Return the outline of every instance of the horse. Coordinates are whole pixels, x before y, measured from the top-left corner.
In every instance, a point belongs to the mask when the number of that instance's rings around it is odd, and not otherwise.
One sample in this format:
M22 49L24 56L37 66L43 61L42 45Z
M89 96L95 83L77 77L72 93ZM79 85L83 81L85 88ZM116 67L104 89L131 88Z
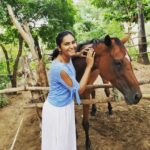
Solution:
M81 51L81 49L91 46L94 49L95 53L94 63L89 78L88 84L92 84L96 79L99 74L105 81L108 81L123 94L124 97L127 104L131 105L133 104L137 104L140 100L142 96L142 94L138 82L133 71L129 55L128 56L127 50L124 45L127 40L124 38L120 40L120 39L116 37L112 37L112 39L109 35L105 35L104 39L95 39L82 43L81 42L78 46L77 51ZM90 105L86 104L87 105L83 105L83 116L82 125L84 129L85 133L85 144L86 150L90 150L91 144L89 134L89 119L88 121L89 113L89 109ZM76 71L76 78L79 83L86 67L86 58L84 57L76 57L72 59L73 64ZM80 96L82 100L83 99L90 99L90 95L92 91L88 89Z
M92 116L96 116L97 109L96 104L92 104L91 115ZM106 102L108 103L108 108L107 106L108 110L108 114L111 115L113 114L111 102L110 101ZM108 97L112 94L111 93L109 89L109 87L105 87L104 90L105 95ZM91 92L91 98L94 99L95 99L96 92L94 88ZM123 39L124 43L129 40L129 39L131 35L129 34ZM100 76L102 80L103 84L109 84L109 81L106 80L101 77L100 74L98 75ZM132 59L128 53L128 50L127 53L129 56L130 61L132 61Z

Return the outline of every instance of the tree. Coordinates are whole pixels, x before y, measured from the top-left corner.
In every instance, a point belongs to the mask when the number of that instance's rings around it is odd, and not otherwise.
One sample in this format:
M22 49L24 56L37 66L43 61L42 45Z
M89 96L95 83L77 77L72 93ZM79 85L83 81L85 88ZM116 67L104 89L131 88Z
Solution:
M7 76L11 83L12 87L16 87L17 83L17 73L20 56L22 55L22 46L23 42L22 41L22 37L19 36L16 29L15 29L9 25L8 26L4 28L0 28L4 30L3 33L0 34L0 45L1 49L3 52L5 57L7 70ZM13 58L15 60L14 63L10 60ZM19 47L17 50L16 47L17 43L19 46ZM14 47L12 48L10 50L10 47ZM6 78L3 79L6 80ZM14 46L15 44L15 48ZM13 52L13 56L12 54ZM12 49L14 50L11 50Z
M29 27L33 36L37 36L41 38L44 43L45 44L50 48L54 48L55 44L55 37L58 32L66 29L71 30L75 21L74 16L75 18L76 12L72 0L38 0L40 1L34 0L7 0L3 1L0 1L0 13L2 14L0 17L0 24L4 27L8 26L9 25L13 26L12 25L10 18L8 16L7 9L6 5L9 4L13 7L14 14L18 19L18 20L21 24L25 22L29 22Z
M118 21L125 22L129 22L131 24L133 22L138 22L138 19L140 15L136 15L138 14L137 3L137 1L133 0L116 0L112 1L108 0L92 0L92 4L93 4L99 8L106 8L105 18L108 20L110 20L114 19ZM145 31L144 26L144 19L149 21L150 17L149 13L150 9L150 0L137 0L139 1L142 6L143 4L144 10L144 14L145 18L141 19L143 20L139 19L143 22L141 25L141 22L139 28L141 31ZM141 57L143 60L142 62L146 64L149 63L148 56L146 52L147 48L146 49L147 45L140 47L139 52L140 53L145 53L144 55L141 55ZM146 36L144 32L142 34L146 39ZM139 38L143 38L141 37L140 37ZM143 41L142 39L140 40Z
M12 72L11 73L10 65L9 61L10 59L8 55L8 53L6 49L3 44L0 44L1 47L4 53L6 61L7 67L8 76L11 82L12 87L16 87L17 85L17 79L16 81L17 75L18 65L20 57L22 54L23 40L21 36L19 34L18 40L19 38L19 47L17 56L15 60L15 63L14 63Z
M148 56L146 52L147 52L147 40L145 32L144 16L143 7L142 3L138 1L137 3L138 11L138 29L139 27L138 32L138 38L139 36L138 41L139 45L137 46L139 46L139 50L140 54L138 57L138 61L145 64L149 64L149 61Z
M40 47L39 42L37 45L37 40L39 36L45 44L49 47L54 48L55 39L56 33L62 30L67 29L72 29L73 24L74 22L74 18L75 10L73 6L73 4L71 0L41 0L37 1L33 0L8 0L4 1L0 1L0 11L2 14L0 17L0 25L2 25L7 31L8 25L10 28L14 28L10 19L11 15L11 17L15 26L24 39L27 43L32 53L33 58L38 58L40 63L42 62L42 57L38 57L39 51L37 53L37 50L41 50L38 48ZM9 11L10 16L8 15L7 11L7 7L8 9ZM37 67L38 69L41 68L45 68L43 67ZM10 7L8 6L12 6L12 9L9 9Z
M81 0L76 4L77 8L77 12L78 10L76 17L76 22L74 25L74 29L76 32L76 36L79 41L83 41L95 38L101 38L105 36L103 35L110 34L108 35L115 37L113 36L122 37L123 35L123 31L121 25L117 21L113 20L112 21L108 23L108 22L104 20L103 13L104 15L104 10L100 8L98 8L90 4L89 0Z

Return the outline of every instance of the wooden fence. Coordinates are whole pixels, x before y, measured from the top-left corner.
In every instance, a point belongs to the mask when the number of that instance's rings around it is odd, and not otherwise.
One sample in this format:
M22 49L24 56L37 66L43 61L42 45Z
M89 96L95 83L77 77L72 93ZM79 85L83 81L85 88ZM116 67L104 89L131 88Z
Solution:
M27 86L24 86L20 87L12 88L8 88L1 90L0 89L0 94L4 94L16 92L25 91L48 91L49 89L49 87L37 87L33 86L31 87ZM111 88L114 87L110 84L101 84L99 85L87 85L87 87L85 88L90 89L104 88L109 87L107 88ZM150 83L150 79L148 80L139 81L139 85L147 84Z

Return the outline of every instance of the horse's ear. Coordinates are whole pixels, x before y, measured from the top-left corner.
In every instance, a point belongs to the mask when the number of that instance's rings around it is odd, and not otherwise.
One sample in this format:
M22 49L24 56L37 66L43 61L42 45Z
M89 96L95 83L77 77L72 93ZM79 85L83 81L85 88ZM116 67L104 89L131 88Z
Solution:
M124 44L128 41L131 35L132 34L128 34L127 36L121 39L121 42Z
M105 44L109 47L110 45L111 47L112 41L111 43L111 39L109 35L106 35L104 39Z

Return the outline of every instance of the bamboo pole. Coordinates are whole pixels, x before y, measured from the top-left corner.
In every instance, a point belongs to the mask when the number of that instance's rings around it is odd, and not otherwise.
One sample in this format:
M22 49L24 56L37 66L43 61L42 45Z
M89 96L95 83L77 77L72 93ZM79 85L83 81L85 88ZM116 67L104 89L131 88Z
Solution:
M103 104L108 102L112 102L110 103L115 102L117 102L112 98L114 97L108 97L110 98L100 99L82 99L81 101L81 105L88 105L97 104L95 103ZM42 108L43 107L43 103L34 103L32 104L28 104L24 106L24 109L28 109L37 107L38 108ZM146 99L150 99L150 94L143 94L143 97L141 98ZM125 99L123 98L122 96L121 101Z
M42 108L43 107L43 103L34 103L32 104L28 104L23 107L24 109L33 108L37 108L35 107L39 108Z
M0 89L0 94L4 94L11 93L15 92L24 91L25 87L19 87L15 88L9 88L1 90Z
M150 83L150 79L148 80L144 80L139 82L139 85L147 84Z
M12 144L10 150L13 150L18 136L21 126L23 122L23 117L20 122L19 126L16 133Z
M150 99L150 94L143 94L142 98L145 99Z
M108 97L110 98L100 99L81 99L81 105L89 105L99 103L115 102L116 101L112 98L114 97ZM27 108L36 108L34 107L42 108L43 107L43 103L34 103L32 104L27 104L25 107L24 105L25 110Z
M2 94L7 93L5 94L9 93L23 91L37 91L41 90L48 91L49 89L49 87L34 87L24 86L24 87L10 88L5 89L1 90L0 89L0 94ZM94 88L92 89L100 88L111 87L113 86L109 85L105 84L106 85L88 85L87 88L88 89Z
M114 87L110 84L103 84L99 85L87 85L86 88L89 89L104 88L110 88Z
M49 87L35 87L23 86L25 87L10 88L5 89L1 90L0 89L0 94L11 93L21 91L37 91L41 90L48 91L49 89ZM110 88L114 87L110 84L102 84L98 85L87 85L86 88L89 89L105 88ZM150 79L148 80L144 80L139 82L139 85L147 84L150 83Z
M41 90L48 91L49 89L49 87L27 87L29 86L25 87L25 90L28 91L36 91Z

